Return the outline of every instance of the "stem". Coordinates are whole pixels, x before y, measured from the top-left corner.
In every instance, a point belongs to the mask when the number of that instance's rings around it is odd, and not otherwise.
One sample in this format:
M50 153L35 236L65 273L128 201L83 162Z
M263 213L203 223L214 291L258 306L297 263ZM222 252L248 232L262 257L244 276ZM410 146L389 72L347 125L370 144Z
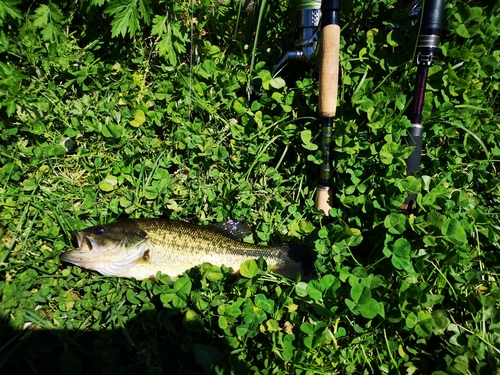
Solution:
M435 269L442 275L448 285L449 285L452 292L456 300L458 300L458 297L454 289L452 284L451 284L447 278L442 272L434 263L434 262L427 260L428 262L432 264Z
M261 23L262 19L264 15L264 11L266 6L267 0L262 0L261 6L260 7L259 16L257 22L257 27L256 29L254 43L252 51L252 56L250 66L250 70L249 74L251 75L252 72L254 68L255 64L256 51L259 38Z
M387 336L386 330L385 328L383 329L385 342L388 350L389 355L391 359L392 364L394 365L396 370L399 375L400 373L400 372L398 368L398 365L394 358L392 354L392 351L389 344Z

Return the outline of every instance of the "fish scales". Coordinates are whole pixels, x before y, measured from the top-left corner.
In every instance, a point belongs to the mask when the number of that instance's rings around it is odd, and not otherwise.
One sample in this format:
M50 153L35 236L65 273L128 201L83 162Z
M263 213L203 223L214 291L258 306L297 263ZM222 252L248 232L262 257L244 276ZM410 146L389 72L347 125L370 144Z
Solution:
M93 227L73 234L78 241L78 248L61 254L61 259L79 266L97 271L104 275L110 276L133 277L139 280L152 277L159 271L174 278L188 269L206 262L220 266L224 265L238 271L242 262L251 259L264 258L272 270L289 277L295 277L297 272L303 272L302 263L310 263L308 253L291 249L288 245L264 246L245 243L235 239L218 228L210 226L200 226L183 222L164 219L138 219Z
M284 266L287 251L286 246L267 247L245 243L232 238L211 227L204 227L177 221L157 220L151 222L138 221L138 226L146 231L153 245L166 248L169 252L161 251L152 251L151 263L164 265L169 264L172 269L174 264L178 266L175 272L181 273L187 269L205 262L219 265L223 264L228 267L238 270L241 263L249 259L255 259L261 257L265 258L271 268L276 270Z

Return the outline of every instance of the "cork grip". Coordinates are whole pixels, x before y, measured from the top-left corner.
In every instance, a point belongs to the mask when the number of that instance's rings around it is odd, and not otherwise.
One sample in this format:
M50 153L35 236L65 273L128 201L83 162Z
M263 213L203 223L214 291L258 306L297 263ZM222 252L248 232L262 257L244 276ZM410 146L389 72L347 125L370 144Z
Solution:
M322 32L321 50L320 54L319 89L320 96L319 101L319 109L321 117L335 117L336 111L338 90L339 68L340 31L340 26L335 24L331 24L323 27Z
M315 203L317 208L321 211L322 211L325 216L329 216L329 212L332 207L331 202L331 197L332 191L328 188L322 187L318 187L316 194L316 201Z

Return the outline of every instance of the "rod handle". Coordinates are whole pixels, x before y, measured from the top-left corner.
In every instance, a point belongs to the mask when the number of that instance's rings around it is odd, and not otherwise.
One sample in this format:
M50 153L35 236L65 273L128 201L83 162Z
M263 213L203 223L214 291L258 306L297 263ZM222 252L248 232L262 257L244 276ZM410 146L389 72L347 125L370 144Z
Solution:
M315 205L319 210L323 212L325 216L329 216L329 212L332 207L331 202L332 204L332 190L327 187L318 186L316 193L316 200Z
M325 117L334 117L336 113L338 91L339 69L340 32L340 26L336 24L332 24L323 26L321 38L320 64L319 73L319 108L320 116Z
M419 124L413 124L409 130L409 134L407 138L407 144L410 146L415 146L415 150L413 152L406 161L407 169L407 176L415 172L419 171L420 167L422 150L423 141L422 140L423 126ZM403 204L400 208L403 210L412 210L416 205L416 194L409 194L406 198Z
M439 35L441 29L444 11L444 0L426 0L424 4L423 14L422 19L422 28L423 34L435 34Z

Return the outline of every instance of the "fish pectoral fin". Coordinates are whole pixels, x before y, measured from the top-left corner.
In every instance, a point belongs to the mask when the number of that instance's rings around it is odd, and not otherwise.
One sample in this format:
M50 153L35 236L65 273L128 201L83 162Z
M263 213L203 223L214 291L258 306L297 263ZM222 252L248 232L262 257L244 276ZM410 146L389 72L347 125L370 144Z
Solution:
M142 255L143 256L138 259L138 263L145 264L149 263L151 260L151 254L149 249L146 249L143 253Z

